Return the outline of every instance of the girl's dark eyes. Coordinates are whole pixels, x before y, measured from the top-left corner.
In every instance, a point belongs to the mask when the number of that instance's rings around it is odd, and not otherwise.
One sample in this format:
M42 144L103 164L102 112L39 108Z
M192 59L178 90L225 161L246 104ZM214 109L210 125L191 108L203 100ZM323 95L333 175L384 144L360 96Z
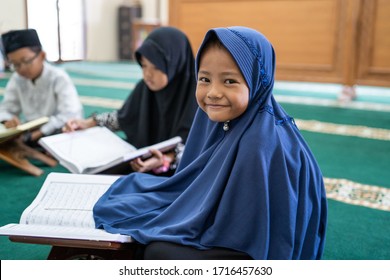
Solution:
M237 82L237 81L233 79L226 79L225 81L224 79L224 84L229 85L238 83ZM209 83L211 82L210 79L209 79L205 77L200 77L199 76L198 81L205 83Z
M237 82L237 81L232 79L226 79L224 82L228 84L238 83ZM198 80L201 81L211 81L207 78L203 77L199 77Z
M232 84L236 83L236 81L232 79L229 79L225 80L225 83L228 84Z
M209 82L209 79L205 77L199 77L199 79L198 80L202 82Z

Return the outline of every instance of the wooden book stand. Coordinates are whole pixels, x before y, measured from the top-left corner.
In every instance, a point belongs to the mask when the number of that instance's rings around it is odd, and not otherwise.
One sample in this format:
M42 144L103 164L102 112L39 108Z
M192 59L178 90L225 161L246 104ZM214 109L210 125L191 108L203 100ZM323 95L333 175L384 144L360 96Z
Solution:
M21 236L9 236L10 241L25 243L47 245L51 245L52 247L47 259L50 260L77 260L75 259L84 260L130 260L135 258L135 254L137 243L124 243L105 241L76 240L74 239L48 238L43 237Z
M28 158L36 159L41 161L49 166L53 167L57 165L57 161L47 155L32 148L28 146L23 143L20 137L4 142L0 144L0 159L4 160L12 165L21 169L35 176L39 176L43 174L43 170L35 166L29 162Z

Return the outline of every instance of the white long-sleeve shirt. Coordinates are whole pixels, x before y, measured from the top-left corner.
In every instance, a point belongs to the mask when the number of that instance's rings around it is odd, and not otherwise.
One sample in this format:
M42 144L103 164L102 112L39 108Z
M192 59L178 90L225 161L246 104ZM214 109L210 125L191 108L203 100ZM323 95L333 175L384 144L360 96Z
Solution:
M83 108L76 89L68 74L63 70L44 61L43 73L34 82L21 76L15 72L11 77L6 87L4 94L4 98L0 106L0 122L8 120L15 116L20 117L22 114L27 122L45 116L49 117L49 121L39 129L45 135L49 135L64 126L67 120L71 118L83 118Z

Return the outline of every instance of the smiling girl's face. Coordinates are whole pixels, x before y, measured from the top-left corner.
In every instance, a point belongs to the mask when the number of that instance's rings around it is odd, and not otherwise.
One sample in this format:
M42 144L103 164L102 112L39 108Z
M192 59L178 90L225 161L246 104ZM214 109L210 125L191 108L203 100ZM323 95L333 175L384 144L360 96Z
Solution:
M233 59L231 55L222 45L213 43L205 48L200 58L196 95L197 101L200 107L208 116L213 121L220 122L224 122L235 119L245 112L248 106L249 98L249 89L243 76L240 70Z

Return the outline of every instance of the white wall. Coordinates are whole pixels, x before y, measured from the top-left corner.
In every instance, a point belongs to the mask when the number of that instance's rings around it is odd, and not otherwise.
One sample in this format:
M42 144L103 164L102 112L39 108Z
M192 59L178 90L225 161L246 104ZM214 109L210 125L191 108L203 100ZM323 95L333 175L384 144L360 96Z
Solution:
M166 25L168 22L168 10L169 0L140 0L139 2L142 4L143 8L143 18L158 18L161 22L161 23Z
M118 29L117 10L120 5L126 4L131 5L135 1L113 0L86 0L87 42L87 60L96 61L113 61L118 59ZM167 12L168 0L140 0L142 7L142 17L145 19L155 19L159 17L163 24L167 24L168 19ZM157 11L158 1L160 2L160 12Z
M87 60L96 61L114 61L118 59L118 50L117 10L120 5L125 4L130 4L134 1L128 0L85 0L86 6L86 34ZM25 5L25 0L0 0L0 33L6 32L12 29L21 29L27 27ZM167 10L168 0L139 0L143 8L143 18L147 19L159 17L163 24L166 24L168 20ZM159 16L157 9L159 3L160 11Z
M26 21L25 0L0 0L0 34L12 29L20 29L26 27Z
M98 61L112 61L117 59L117 9L123 1L121 0L86 0L86 23L87 31L86 29L87 40L86 44L87 50L87 60Z

